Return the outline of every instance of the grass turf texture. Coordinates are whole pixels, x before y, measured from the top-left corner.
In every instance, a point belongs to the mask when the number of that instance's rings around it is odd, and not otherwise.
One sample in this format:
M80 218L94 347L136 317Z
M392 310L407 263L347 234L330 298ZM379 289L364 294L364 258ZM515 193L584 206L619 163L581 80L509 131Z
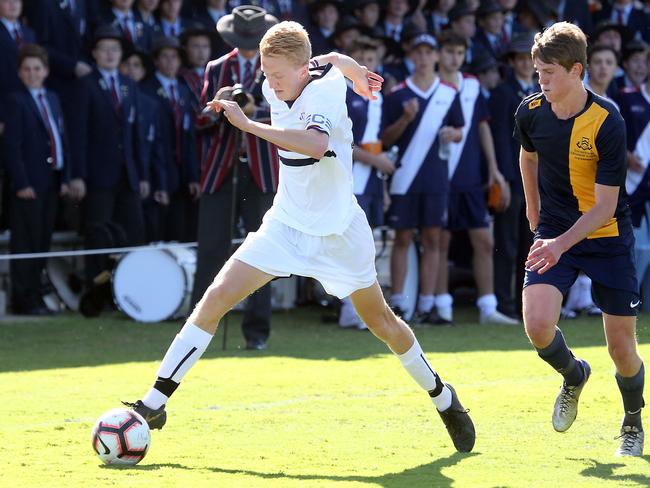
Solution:
M454 385L477 426L477 442L473 454L457 454L431 402L401 368L397 359L368 332L345 330L320 322L321 309L299 309L291 313L274 313L272 337L267 352L242 351L238 315L230 318L229 349L222 352L220 331L201 361L193 368L168 406L169 420L163 431L153 431L151 450L138 467L122 469L103 466L91 448L90 429L98 415L125 400L135 401L152 384L158 364L180 324L140 325L114 314L90 321L73 315L45 319L0 323L0 458L3 464L0 486L95 487L111 486L194 487L374 487L397 488L429 487L650 486L650 455L637 460L613 457L622 409L599 319L584 318L560 324L576 354L589 360L594 372L582 395L578 418L567 434L554 433L551 424L552 407L561 378L537 358L520 327L477 325L475 310L459 311L460 324L451 328L417 328L416 333L433 366ZM641 352L650 365L650 319L642 317L637 325Z

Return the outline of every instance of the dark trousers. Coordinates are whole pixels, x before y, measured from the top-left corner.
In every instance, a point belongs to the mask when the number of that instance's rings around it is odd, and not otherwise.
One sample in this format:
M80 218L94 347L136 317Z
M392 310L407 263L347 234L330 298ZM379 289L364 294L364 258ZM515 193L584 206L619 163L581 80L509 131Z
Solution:
M505 212L495 214L494 223L494 280L495 292L499 305L499 309L504 313L511 315L521 312L521 296L525 271L524 266L527 255L531 245L533 236L530 231L525 211L525 200L523 194L513 192L510 205Z
M10 202L10 254L47 252L50 246L56 214L58 183L53 182L53 187L49 190L37 193L37 199L27 200L19 198L13 192ZM32 259L11 260L10 265L12 300L15 309L26 311L42 305L41 290L41 275L45 266L46 258ZM58 180L58 176L53 176L53 180Z
M193 304L197 303L218 272L223 266L234 250L231 244L231 227L237 223L241 216L247 233L259 229L263 216L272 204L274 195L262 193L255 184L247 164L238 163L238 178L236 196L233 200L233 179L232 173L216 193L202 195L199 204L198 243L197 263L192 300ZM269 283L248 298L242 324L242 330L246 340L267 340L270 333L271 309L271 289ZM233 201L236 205L235 222L231 222Z
M87 194L85 198L85 222L86 248L93 248L140 245L144 243L144 222L141 198L138 192L134 191L130 186L125 172L119 183L113 188L88 188ZM103 271L109 268L107 258L104 254L94 256L87 256L85 261L86 281L89 286L92 282L93 278Z
M198 202L194 201L187 191L179 191L169 195L170 200L168 205L161 205L150 198L144 205L144 212L146 219L146 238L147 242L166 241L193 242L197 239L198 215Z

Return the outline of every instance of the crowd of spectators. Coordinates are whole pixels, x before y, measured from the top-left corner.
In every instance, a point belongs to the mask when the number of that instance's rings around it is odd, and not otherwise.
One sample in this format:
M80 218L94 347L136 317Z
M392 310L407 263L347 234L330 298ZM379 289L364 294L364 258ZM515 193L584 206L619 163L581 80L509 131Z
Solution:
M441 42L464 47L460 71L479 86L482 109L475 138L466 136L470 154L478 157L479 165L458 163L456 179L479 182L482 187L499 186L489 227L477 234L470 231L476 281L486 294L495 296L501 314L517 318L524 259L532 237L525 219L525 205L518 165L518 146L513 137L513 114L523 98L539 90L529 53L534 34L557 21L569 21L581 27L590 39L589 67L585 85L594 92L615 101L626 120L629 169L626 186L636 226L644 212L650 191L646 169L650 158L650 84L649 80L650 1L614 0L347 0L265 0L259 1L191 0L0 0L0 120L2 188L2 226L11 230L10 252L36 252L48 250L54 228L80 231L87 248L142 244L154 241L195 241L197 234L199 202L209 183L205 178L214 128L200 125L206 63L232 50L214 28L219 19L244 3L260 6L279 20L297 20L309 31L314 56L336 50L362 60L368 55L374 69L384 77L384 106L396 107L390 96L421 68L417 48L423 44L439 50ZM43 261L31 260L11 262L12 306L16 313L47 313L40 294ZM85 279L88 285L106 266L105 257L88 258ZM388 122L395 123L404 114L412 120L418 110L406 100ZM445 283L424 283L437 298L449 295ZM369 164L394 172L384 159ZM395 241L396 250L408 243L409 235ZM422 233L423 257L427 252L428 233ZM387 152L399 137L383 143ZM446 262L447 243L438 247ZM434 304L444 313L445 298ZM425 33L438 41L423 41Z

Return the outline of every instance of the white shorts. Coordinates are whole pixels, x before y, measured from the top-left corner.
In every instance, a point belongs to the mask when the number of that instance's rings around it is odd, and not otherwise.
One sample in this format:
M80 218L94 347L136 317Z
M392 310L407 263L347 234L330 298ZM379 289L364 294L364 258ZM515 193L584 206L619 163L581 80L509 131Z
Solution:
M377 274L375 268L375 245L373 235L364 212L359 207L350 224L343 234L334 234L326 236L317 236L306 234L272 218L265 219L257 232L249 233L244 242L234 254L234 258L273 276L284 277L295 275L314 278L320 282L327 293L342 298L349 296L354 291L369 287L375 282Z

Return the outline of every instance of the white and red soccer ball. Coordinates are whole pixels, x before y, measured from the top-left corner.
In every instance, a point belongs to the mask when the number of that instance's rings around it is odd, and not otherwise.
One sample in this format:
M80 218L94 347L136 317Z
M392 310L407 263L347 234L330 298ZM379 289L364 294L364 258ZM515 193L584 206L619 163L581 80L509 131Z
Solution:
M92 442L93 448L99 457L105 464L114 465L135 465L143 459L149 448L151 440L149 426L142 416L132 410L123 408L116 408L104 413L95 424L92 431Z

